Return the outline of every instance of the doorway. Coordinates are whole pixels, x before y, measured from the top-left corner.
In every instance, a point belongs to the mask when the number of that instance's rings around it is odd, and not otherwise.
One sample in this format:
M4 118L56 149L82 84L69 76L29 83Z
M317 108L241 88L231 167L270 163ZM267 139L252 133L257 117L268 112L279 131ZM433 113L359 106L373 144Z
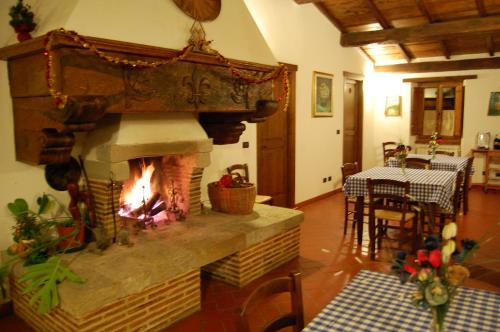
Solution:
M295 203L295 97L296 77L297 65L285 64L287 66L289 78L289 103L286 112L279 111L261 123L257 124L257 184L258 194L263 195L267 195L272 197L272 205L286 207L293 207Z
M363 76L347 72L344 72L344 92L343 90L344 108L343 135L343 164L357 162L360 169L362 169L362 156L363 116Z

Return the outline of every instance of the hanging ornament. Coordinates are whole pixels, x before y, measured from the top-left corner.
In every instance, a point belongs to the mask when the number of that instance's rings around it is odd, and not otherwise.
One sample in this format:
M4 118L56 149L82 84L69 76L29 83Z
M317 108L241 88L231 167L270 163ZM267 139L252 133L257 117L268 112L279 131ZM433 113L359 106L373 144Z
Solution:
M173 0L176 5L187 15L198 21L211 21L218 17L221 9L221 0Z

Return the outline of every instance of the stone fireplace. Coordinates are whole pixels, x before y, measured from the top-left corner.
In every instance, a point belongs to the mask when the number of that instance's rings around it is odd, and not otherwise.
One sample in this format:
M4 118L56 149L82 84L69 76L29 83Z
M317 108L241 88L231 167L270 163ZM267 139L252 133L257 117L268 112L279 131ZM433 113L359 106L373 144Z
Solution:
M304 216L300 211L258 204L250 215L236 216L214 212L200 205L202 172L210 163L212 144L236 143L245 126L242 121L260 122L277 111L278 105L274 93L282 87L279 80L269 80L261 84L248 84L228 70L228 66L212 54L193 53L172 64L139 70L102 61L89 48L60 32L54 34L52 59L58 75L52 84L68 98L68 104L57 110L47 85L44 37L0 49L0 59L8 59L15 124L16 159L34 165L69 162L77 132L84 132L81 152L90 188L95 200L96 217L114 239L123 224L132 223L141 227L132 246L113 245L101 255L88 252L63 255L63 260L72 261L71 269L88 280L82 285L64 282L59 285L60 306L48 315L40 316L29 304L29 294L23 294L18 278L23 271L20 265L11 276L11 289L16 313L39 331L158 331L199 310L201 301L200 276L202 272L239 288L299 255L300 224ZM87 37L86 41L108 54L132 60L137 58L158 61L178 55L179 51ZM270 66L232 60L232 66L261 78L277 68Z
M96 201L96 216L103 224L108 234L115 238L117 231L127 223L132 223L140 228L153 227L184 219L191 215L198 215L201 211L201 190L200 186L204 168L210 164L210 154L212 143L199 123L195 114L190 113L172 112L163 114L147 115L134 114L120 115L109 115L97 124L96 129L86 135L84 150L84 162L88 175L90 188Z

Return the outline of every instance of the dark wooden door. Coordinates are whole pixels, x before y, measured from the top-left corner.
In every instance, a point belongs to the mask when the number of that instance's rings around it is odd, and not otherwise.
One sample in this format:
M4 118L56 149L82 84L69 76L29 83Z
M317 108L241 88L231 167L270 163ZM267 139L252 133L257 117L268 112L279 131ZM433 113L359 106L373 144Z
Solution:
M353 79L345 74L344 81L344 92L343 94L344 100L343 149L343 163L348 163L357 162L360 168L362 167L362 99L362 81Z
M272 204L277 206L288 207L294 207L295 192L294 188L295 184L295 77L297 66L291 65L287 65L289 72L289 105L286 112L279 111L262 123L257 124L257 184L258 194L272 196Z

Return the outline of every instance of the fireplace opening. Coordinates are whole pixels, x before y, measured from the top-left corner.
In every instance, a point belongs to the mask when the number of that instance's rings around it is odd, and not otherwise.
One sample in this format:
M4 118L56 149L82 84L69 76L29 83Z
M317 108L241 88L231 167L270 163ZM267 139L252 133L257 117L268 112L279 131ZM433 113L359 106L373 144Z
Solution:
M184 221L191 211L191 205L199 201L200 194L199 181L195 180L201 176L202 169L196 168L196 159L194 155L169 155L161 157L146 157L129 160L130 177L123 182L119 205L119 215L126 222L132 222L137 228L144 229L149 227L153 228L176 221Z

